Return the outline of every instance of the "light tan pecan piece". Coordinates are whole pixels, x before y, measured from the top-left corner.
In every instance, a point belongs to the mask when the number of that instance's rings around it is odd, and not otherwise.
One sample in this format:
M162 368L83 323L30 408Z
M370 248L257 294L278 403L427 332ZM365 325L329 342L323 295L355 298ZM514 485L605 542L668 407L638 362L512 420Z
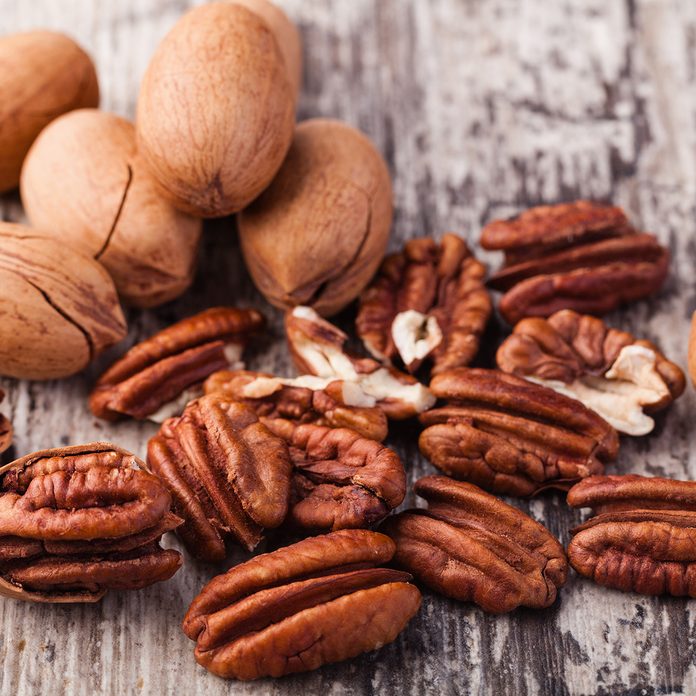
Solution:
M396 542L395 564L411 573L416 579L437 592L460 601L474 602L487 612L500 613L511 611L519 607L544 608L554 603L558 589L566 583L568 566L564 551L557 539L543 526L519 510L473 485L443 476L428 476L417 480L414 491L428 502L428 508L408 510L388 519L380 528Z
M591 507L597 514L571 532L573 536L568 547L569 562L578 573L606 587L652 595L696 596L696 482L635 475L618 476L593 476L575 485L568 493L568 503L574 507Z
M99 443L47 450L28 455L0 468L0 595L39 602L97 602L109 589L137 589L170 578L181 566L181 556L176 550L162 549L159 544L161 535L178 527L183 521L170 512L171 496L163 484L144 468L144 464L133 455L111 444Z
M436 402L429 389L410 375L390 367L385 367L373 359L355 357L344 349L348 336L308 307L297 307L286 314L286 333L291 354L299 372L328 379L334 379L357 383L363 392L374 399L376 403L390 419L399 420L410 418L428 409Z
M226 558L225 541L232 538L249 551L257 545L266 529L278 527L286 517L290 488L291 465L287 446L283 439L271 433L250 408L231 401L220 395L212 394L191 402L180 417L165 420L158 433L148 442L148 465L165 483L172 493L174 511L186 521L176 532L193 556L204 561L218 561Z
M617 432L598 415L578 402L551 389L496 370L460 368L435 376L430 389L447 404L422 414L421 421L426 427L419 438L419 447L424 456L446 474L478 485L496 493L522 496L533 495L547 488L567 489L580 478L604 472L604 464L617 456L619 444Z
M13 428L9 419L1 413L0 415L0 455L8 449L12 443L13 437ZM2 389L0 389L0 402L2 402L5 395Z
M492 303L484 282L485 268L473 255L464 240L453 234L446 234L439 244L429 237L407 241L402 252L387 256L374 280L360 296L360 305L356 321L357 332L369 352L378 360L391 363L398 359L410 373L416 372L424 361L432 361L432 373L436 374L450 368L468 365L478 352L479 344L492 310Z
M96 416L110 420L126 416L141 419L147 418L159 422L182 411L187 402L200 395L202 382L213 372L239 364L243 349L250 338L264 327L265 319L258 310L227 307L216 307L179 321L133 347L101 376L90 396L90 408Z
M393 641L419 609L422 597L406 572L377 567L391 560L395 549L392 540L381 534L364 530L343 530L320 536L312 537L270 553L258 556L212 579L193 601L183 622L184 633L196 642L195 657L201 665L218 676L246 680L267 676L275 677L316 669L323 665L352 658Z
M679 367L665 358L655 345L645 340L639 340L629 333L610 328L601 320L590 315L581 315L571 310L562 310L547 318L528 318L519 322L498 350L496 358L500 370L529 379L578 400L596 412L620 432L632 435L645 435L653 429L654 421L648 415L666 407L683 393L685 386L685 375Z

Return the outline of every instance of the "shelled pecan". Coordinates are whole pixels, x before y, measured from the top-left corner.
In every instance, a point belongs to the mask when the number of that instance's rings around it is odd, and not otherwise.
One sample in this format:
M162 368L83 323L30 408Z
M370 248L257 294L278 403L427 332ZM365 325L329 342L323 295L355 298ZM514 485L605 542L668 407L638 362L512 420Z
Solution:
M0 415L0 455L8 449L12 443L13 435L13 428L9 419L1 413ZM5 395L2 389L0 389L0 402L2 402Z
M685 386L685 375L678 366L665 358L655 345L645 340L639 340L629 333L608 328L601 319L588 315L581 315L571 310L560 310L547 319L533 317L521 320L497 351L497 365L505 372L521 376L577 399L600 415L620 432L635 435L647 434L654 428L654 421L648 415L666 407L683 393Z
M571 532L573 536L568 547L569 562L578 573L606 587L652 595L668 594L678 596L696 597L696 482L635 475L618 476L593 476L575 485L568 493L568 503L574 507L590 507L597 514Z
M617 432L598 415L578 402L548 388L496 370L460 368L437 375L431 383L431 390L447 404L422 414L420 420L426 427L420 436L419 447L425 457L446 474L471 482L496 493L522 496L534 494L546 488L566 489L577 480L593 474L603 473L604 463L616 457L619 445Z
M496 220L488 224L482 232L481 244L485 249L505 251L505 266L488 281L490 286L504 292L499 307L501 314L511 325L528 316L548 316L564 308L597 315L605 314L623 303L647 297L660 289L667 275L669 254L653 235L638 232L630 224L621 208L580 200L575 202L531 208L508 220Z
M191 402L180 417L168 419L148 444L148 465L165 483L173 496L173 509L186 521L176 532L193 556L203 561L217 561L225 558L225 541L232 538L250 552L261 539L264 530L279 526L287 515L290 486L291 465L287 446L281 438L271 433L250 408L230 401L219 395L210 395Z
M312 537L270 553L257 556L212 579L193 601L183 622L183 630L190 639L196 641L195 657L199 664L218 676L246 680L267 676L277 677L316 669L325 664L342 661L376 649L394 640L419 609L422 597L406 572L378 567L390 561L394 553L394 543L384 535L364 530L344 530L321 536Z
M85 445L45 450L28 455L0 468L0 595L39 602L92 602L100 600L108 590L138 589L170 578L181 566L181 556L176 550L162 549L159 544L160 536L181 524L182 520L170 512L171 496L161 482L146 470L137 457L111 444L98 442Z
M474 602L487 612L500 613L511 611L519 607L546 608L555 602L558 589L565 584L568 566L563 548L554 536L543 526L522 512L471 484L456 481L444 476L427 476L416 481L414 491L428 502L428 508L408 510L388 519L381 529L396 542L395 564L413 574L415 578L435 591L457 600Z
M400 420L412 417L428 409L436 402L429 389L410 375L382 365L373 359L356 357L345 350L347 335L317 314L314 310L308 307L297 307L286 314L286 332L290 351L299 373L357 383L363 392L375 399L376 403L390 419Z
M292 379L281 378L265 373L240 370L232 371L223 370L212 374L204 384L205 394L218 393L252 408L264 423L269 419L284 419L299 423L312 423L325 426L350 428L367 438L381 441L386 437L388 430L387 420L383 411L375 405L375 399L364 393L357 383L328 379L307 375Z
M256 309L241 309L230 307L216 307L179 321L133 347L101 376L90 396L90 408L96 416L113 421L124 416L161 422L166 418L180 413L188 401L201 394L200 384L213 372L239 364L243 349L252 335L260 331L265 325L264 317Z
M484 282L485 268L473 255L464 240L453 234L445 234L440 244L427 237L408 241L402 252L388 256L384 261L376 277L360 297L360 305L356 321L357 332L369 352L379 361L391 363L397 359L413 374L424 361L432 361L434 374L456 367L468 365L478 352L480 339L492 312L492 304Z

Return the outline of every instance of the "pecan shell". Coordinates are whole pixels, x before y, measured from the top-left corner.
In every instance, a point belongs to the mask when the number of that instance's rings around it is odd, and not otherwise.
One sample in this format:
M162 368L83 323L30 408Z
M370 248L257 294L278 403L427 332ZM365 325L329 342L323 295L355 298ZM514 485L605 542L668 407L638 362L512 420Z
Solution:
M287 515L290 486L291 466L287 446L281 438L272 434L251 409L213 394L191 402L180 417L165 420L158 433L148 443L148 464L172 492L174 511L186 521L176 532L193 556L204 561L218 561L225 558L225 540L234 539L247 550L252 550L261 539L264 529L278 527Z
M603 463L616 458L619 445L617 432L598 415L578 402L543 386L494 370L459 368L437 375L430 384L433 392L448 403L421 415L420 420L426 427L419 437L419 447L424 456L446 474L478 485L496 493L522 496L533 495L547 488L565 489L581 478L603 472Z
M9 419L1 413L0 415L0 455L8 449L12 443L13 437L13 428ZM0 402L2 402L5 396L4 392L0 388Z
M137 589L170 578L181 565L181 555L175 550L163 549L158 545L162 534L175 528L183 522L170 512L171 496L162 483L133 455L107 442L47 450L28 455L0 468L0 595L40 602L97 602L109 589Z
M444 476L427 476L417 481L414 487L415 492L427 501L429 508L408 510L388 519L381 529L396 542L395 564L411 573L416 579L437 592L460 601L474 602L487 612L500 613L511 611L517 607L544 608L554 603L559 588L565 584L568 566L562 546L547 529L524 513L471 484L456 481Z
M395 544L383 534L362 530L344 530L325 535L309 538L276 551L258 556L212 579L193 601L183 622L184 633L196 642L195 657L201 665L218 676L247 680L268 676L276 677L316 669L325 664L345 660L375 649L394 640L418 610L421 600L420 591L410 583L411 576L404 572L377 567L392 559Z
M256 309L241 309L229 307L216 307L179 321L133 347L101 376L90 396L90 408L97 417L112 420L125 416L141 419L148 417L158 421L180 412L188 399L179 406L177 399L202 382L213 372L226 368L239 359L242 349L252 335L260 331L265 325L264 317ZM169 404L175 409L169 414Z
M439 246L432 238L420 238L407 242L402 252L388 256L370 286L361 294L356 323L357 332L369 352L380 361L394 362L397 358L413 374L425 360L432 360L434 374L456 367L468 365L478 352L480 339L492 312L492 303L484 283L485 267L475 259L464 240L453 234L445 234Z
M692 316L691 328L690 333L688 347L688 369L692 382L696 387L696 311Z

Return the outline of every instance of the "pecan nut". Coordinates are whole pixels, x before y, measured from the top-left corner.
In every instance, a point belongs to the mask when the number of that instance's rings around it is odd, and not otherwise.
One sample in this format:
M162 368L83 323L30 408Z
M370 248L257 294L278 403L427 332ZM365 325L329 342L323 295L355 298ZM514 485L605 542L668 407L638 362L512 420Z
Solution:
M252 408L264 423L269 419L285 419L298 423L311 423L332 427L350 428L366 438L382 441L387 436L388 426L384 412L375 405L375 399L364 393L358 384L340 380L326 379L307 375L294 379L284 379L265 373L240 370L234 371L222 371L214 373L205 381L204 390L206 394L219 393L234 401L241 403Z
M179 321L133 347L101 376L90 396L90 409L98 417L113 421L124 416L161 422L166 418L180 413L187 402L200 395L200 385L213 372L238 364L244 347L251 336L261 330L266 322L258 310L227 307L216 307Z
M681 369L669 360L649 341L637 339L629 333L608 328L603 321L590 315L581 315L571 310L560 310L547 319L534 317L521 320L498 350L496 358L500 369L549 387L578 400L599 414L620 432L635 435L647 434L654 428L654 421L648 415L666 407L683 393L686 380Z
M212 579L193 601L183 622L184 633L196 642L195 657L199 664L218 676L246 680L267 676L275 677L316 669L323 665L352 658L393 641L419 609L422 597L406 572L377 567L391 560L395 549L392 540L381 534L364 530L345 530L311 538L254 558Z
M651 595L665 594L696 597L696 482L635 475L618 476L595 476L584 480L570 489L567 500L572 507L591 507L597 515L571 531L573 536L568 547L568 557L571 565L578 573L605 587Z
M456 481L444 476L428 476L416 481L414 491L428 502L428 508L408 510L388 519L381 529L396 542L395 564L411 573L416 579L437 592L460 601L474 602L487 612L498 613L509 612L519 607L546 608L555 602L558 589L566 583L568 566L564 550L558 541L545 527L514 507L470 484Z
M692 320L688 346L688 369L692 382L696 387L696 311L692 316Z
M420 238L407 242L402 252L388 256L370 286L362 293L356 323L357 332L369 352L378 360L391 363L398 358L409 372L416 372L425 360L432 360L434 374L456 367L468 365L478 352L480 340L491 314L492 303L484 282L485 268L473 255L464 240L453 234L445 234L439 246L432 238Z
M411 376L392 367L386 367L371 358L359 358L347 352L344 347L349 336L322 318L312 308L300 306L295 308L286 314L286 333L291 354L299 373L357 383L363 392L374 399L376 404L384 411L388 418L398 420L407 419L425 411L435 403L435 398L427 387Z
M165 420L158 433L148 443L148 465L165 483L173 496L173 510L186 521L176 532L193 556L203 561L218 561L225 558L225 540L234 539L250 552L261 540L264 529L278 527L286 517L290 488L291 465L286 443L262 424L252 410L218 395L209 395L192 402L186 408L182 416Z
M13 437L13 428L9 419L1 413L0 416L0 455L10 447ZM0 389L0 402L2 402L5 395L2 389Z
M505 292L499 304L500 313L511 325L528 316L548 316L563 308L599 315L607 313L624 303L644 298L658 291L666 278L670 254L651 234L637 232L630 224L621 208L582 201L532 208L509 220L496 220L488 224L482 232L481 244L485 249L505 251L505 266L488 281L491 287Z
M108 443L93 443L85 445L45 450L24 457L0 468L0 595L40 602L92 602L100 600L108 590L138 589L170 578L181 566L181 555L175 550L161 548L158 543L163 533L175 529L183 521L170 512L171 496L162 483L144 468L144 464L133 455Z
M458 479L466 480L496 493L522 496L533 495L546 488L568 489L578 479L604 472L604 463L617 457L619 444L617 431L598 415L578 402L551 389L499 371L482 369L459 368L437 375L430 384L433 393L448 403L421 415L420 420L426 427L420 435L419 446L424 456L445 473Z

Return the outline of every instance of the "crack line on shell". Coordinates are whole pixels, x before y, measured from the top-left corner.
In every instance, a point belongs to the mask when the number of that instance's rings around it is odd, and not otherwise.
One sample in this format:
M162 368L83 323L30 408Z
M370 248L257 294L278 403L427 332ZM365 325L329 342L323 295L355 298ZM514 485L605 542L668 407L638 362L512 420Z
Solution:
M125 188L114 219L108 233L102 246L95 255L94 259L98 261L107 250L115 231L124 207L129 190L133 180L133 169L130 164L127 165L128 177Z

